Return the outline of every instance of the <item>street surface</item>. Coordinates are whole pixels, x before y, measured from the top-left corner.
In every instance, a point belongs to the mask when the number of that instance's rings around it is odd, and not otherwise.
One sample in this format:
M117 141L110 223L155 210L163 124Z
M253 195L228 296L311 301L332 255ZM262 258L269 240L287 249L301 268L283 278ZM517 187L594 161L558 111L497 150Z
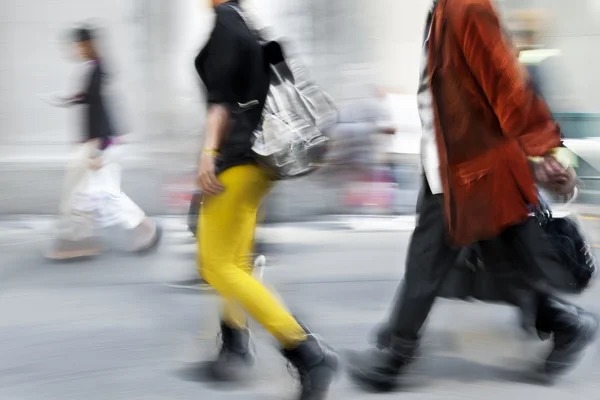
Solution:
M195 247L180 218L162 218L166 238L157 253L140 258L120 251L126 242L121 233L109 232L106 242L113 249L96 260L56 265L45 261L40 254L48 244L49 220L35 219L0 223L0 400L121 400L256 399L279 400L294 399L293 382L270 337L257 328L256 337L259 359L252 386L236 392L219 391L189 379L191 364L214 354L218 312L218 301L211 293L171 289L166 283L195 276ZM273 245L264 279L285 299L290 308L338 350L366 348L370 330L382 320L403 272L403 263L414 218L402 217L395 219L357 218L334 222L270 226L260 230L259 235ZM403 398L407 400L502 399L598 399L600 387L599 351L595 346L577 372L554 387L540 387L523 381L522 373L545 347L533 338L527 338L518 328L516 312L508 307L447 301L439 301L431 318L424 345L423 358L415 367L414 383L402 393L379 395L362 393L343 376L331 391L330 400ZM600 311L600 290L595 287L576 301L595 312ZM595 243L600 243L600 220L584 221Z

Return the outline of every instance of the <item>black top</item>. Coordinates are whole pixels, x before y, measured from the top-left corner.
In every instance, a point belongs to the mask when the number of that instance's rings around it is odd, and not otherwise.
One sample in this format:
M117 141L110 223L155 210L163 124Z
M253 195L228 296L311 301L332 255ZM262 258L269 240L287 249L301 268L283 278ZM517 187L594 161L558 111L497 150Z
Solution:
M84 121L84 140L97 139L101 139L103 149L110 143L110 139L116 135L114 126L108 114L106 103L102 93L102 89L105 76L100 62L95 61L88 83L85 93L79 94L77 98L77 103L86 105Z
M259 37L248 28L243 18L234 7L239 7L235 0L216 6L216 23L207 43L195 60L195 67L206 88L208 105L217 104L225 106L230 110L232 119L229 131L223 139L220 150L221 155L216 162L218 172L237 165L252 163L253 159L251 151L253 132L260 122L270 82L269 71Z

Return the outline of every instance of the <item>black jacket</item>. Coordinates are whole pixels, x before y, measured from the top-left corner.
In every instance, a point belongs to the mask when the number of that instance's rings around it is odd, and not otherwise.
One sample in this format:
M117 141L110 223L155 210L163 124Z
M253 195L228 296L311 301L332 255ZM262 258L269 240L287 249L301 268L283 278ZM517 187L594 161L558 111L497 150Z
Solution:
M208 41L195 60L196 71L205 85L208 105L217 104L227 107L230 111L232 118L230 128L220 148L221 156L217 162L217 168L220 172L229 167L253 162L251 150L254 130L260 122L270 83L270 74L261 40L255 32L250 29L235 7L239 7L234 0L217 6L215 26Z
M84 93L78 96L77 103L85 105L85 112L83 132L84 140L99 139L103 142L105 148L111 137L118 136L108 111L105 97L103 95L103 88L106 77L100 61L95 63L88 81L87 87Z

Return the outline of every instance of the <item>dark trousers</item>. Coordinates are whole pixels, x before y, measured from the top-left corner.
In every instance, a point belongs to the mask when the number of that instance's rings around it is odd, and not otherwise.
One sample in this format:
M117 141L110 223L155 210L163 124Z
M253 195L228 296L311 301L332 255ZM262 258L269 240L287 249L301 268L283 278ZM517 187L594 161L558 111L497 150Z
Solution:
M394 336L409 341L417 341L421 330L450 273L456 266L462 249L449 245L445 226L442 195L433 195L425 179L418 208L420 215L409 246L404 279L399 289L390 314L389 327ZM535 221L531 220L523 224L509 228L496 239L478 243L485 257L483 262L494 261L492 268L498 276L493 279L495 288L502 293L502 301L517 306L532 318L531 323L538 331L547 332L551 331L551 326L544 326L544 321L539 318L539 311L552 295L553 290L546 282L566 282L569 278L556 256L543 240L543 233Z
M409 245L404 279L398 291L390 317L389 325L394 335L407 340L416 340L447 275L456 261L461 250L448 245L444 221L442 195L433 195L425 179L418 206L419 217Z

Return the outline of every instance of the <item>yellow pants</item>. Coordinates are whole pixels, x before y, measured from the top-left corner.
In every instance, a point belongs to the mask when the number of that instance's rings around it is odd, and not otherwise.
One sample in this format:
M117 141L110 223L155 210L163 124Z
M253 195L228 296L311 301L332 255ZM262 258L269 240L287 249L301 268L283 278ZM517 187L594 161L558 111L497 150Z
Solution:
M199 254L198 263L201 275L224 299L224 322L233 328L241 328L246 326L245 312L251 316L278 340L286 348L293 347L305 339L306 334L286 308L258 281L252 277L252 255L257 214L260 204L269 191L272 184L266 171L262 168L255 165L245 165L229 168L218 176L225 190L218 195L204 198L199 217Z

